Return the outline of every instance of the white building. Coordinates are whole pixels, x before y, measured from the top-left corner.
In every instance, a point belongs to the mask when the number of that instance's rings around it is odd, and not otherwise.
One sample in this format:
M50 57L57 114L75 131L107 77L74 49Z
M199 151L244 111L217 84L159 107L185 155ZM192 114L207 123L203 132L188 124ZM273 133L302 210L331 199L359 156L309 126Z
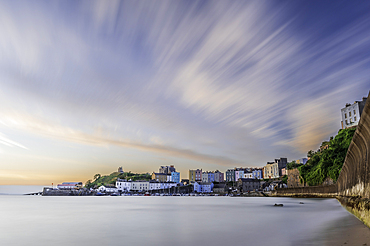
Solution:
M118 191L118 190L116 187L112 186L105 186L103 185L99 187L98 190L100 192L113 193L117 193Z
M264 178L268 178L271 179L275 178L279 178L279 174L278 163L276 162L268 162L266 166L264 168Z
M161 189L161 183L157 181L150 181L150 190L157 190Z
M150 185L149 181L131 181L131 190L134 191L148 191L150 187Z
M235 181L239 180L239 178L243 178L244 176L244 172L246 171L242 168L236 168L235 171Z
M342 121L341 120L342 129L358 125L358 123L367 99L366 97L363 97L362 101L355 101L352 105L348 103L346 104L345 108L343 108L341 109Z
M71 190L78 189L82 188L83 185L82 182L63 182L62 184L58 184L57 187L58 189L67 190Z
M117 179L116 184L117 190L122 191L120 192L139 191L146 191L155 190L168 189L176 186L178 185L174 182L169 182L149 181L128 181L124 179Z
M177 186L177 184L173 182L161 182L160 185L161 185L161 189L167 189Z
M208 172L202 172L202 182L208 182Z
M243 178L251 179L255 178L253 176L253 173L244 173L244 177Z
M133 182L129 181L128 181L124 179L117 179L116 184L117 189L122 192L129 192L131 189L131 183Z

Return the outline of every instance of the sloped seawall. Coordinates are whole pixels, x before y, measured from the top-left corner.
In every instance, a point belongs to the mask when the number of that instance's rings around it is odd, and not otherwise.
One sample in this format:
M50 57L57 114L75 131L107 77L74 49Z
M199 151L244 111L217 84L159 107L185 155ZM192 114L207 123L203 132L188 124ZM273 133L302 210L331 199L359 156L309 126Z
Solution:
M274 195L279 196L302 197L335 197L350 211L370 226L370 175L370 161L369 157L370 149L370 101L368 99L364 108L357 128L347 152L345 160L340 174L336 183L328 186L317 186L293 188L279 189L275 191Z

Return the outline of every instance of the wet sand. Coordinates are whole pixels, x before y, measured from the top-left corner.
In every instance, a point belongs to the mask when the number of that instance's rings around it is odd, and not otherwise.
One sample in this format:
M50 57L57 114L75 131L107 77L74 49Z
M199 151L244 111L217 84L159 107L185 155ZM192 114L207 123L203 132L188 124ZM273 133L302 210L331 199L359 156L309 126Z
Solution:
M351 215L344 220L338 221L337 225L334 225L332 229L327 231L327 233L324 237L324 244L322 245L331 246L370 246L370 228L363 224L358 218L353 215L349 213Z
M364 225L361 221L357 221L361 224L348 228L346 231L343 232L335 238L328 238L326 244L324 245L331 246L340 246L338 245L345 246L362 246L366 245L370 246L370 229Z

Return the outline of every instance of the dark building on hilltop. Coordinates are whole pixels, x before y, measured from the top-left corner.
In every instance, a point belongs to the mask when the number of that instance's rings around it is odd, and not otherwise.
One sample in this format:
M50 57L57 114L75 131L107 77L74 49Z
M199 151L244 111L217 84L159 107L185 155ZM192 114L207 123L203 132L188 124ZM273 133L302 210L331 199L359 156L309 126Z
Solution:
M287 159L288 158L281 158L279 159L275 159L275 163L279 164L278 165L279 172L279 176L284 176L283 171L284 167L286 170L287 162L288 164Z

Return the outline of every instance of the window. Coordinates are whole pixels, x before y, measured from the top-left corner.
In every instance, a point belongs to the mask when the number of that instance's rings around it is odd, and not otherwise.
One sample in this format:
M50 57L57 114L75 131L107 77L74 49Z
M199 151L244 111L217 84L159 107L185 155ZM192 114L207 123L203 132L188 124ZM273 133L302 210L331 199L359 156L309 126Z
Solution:
M348 121L346 119L345 121L346 125L348 125Z
M351 112L349 112L349 117L351 117Z
M355 115L354 117L354 121L356 121L357 120Z
M347 118L347 114L345 112L345 118Z
M352 111L354 112L354 115L356 115L356 110Z

